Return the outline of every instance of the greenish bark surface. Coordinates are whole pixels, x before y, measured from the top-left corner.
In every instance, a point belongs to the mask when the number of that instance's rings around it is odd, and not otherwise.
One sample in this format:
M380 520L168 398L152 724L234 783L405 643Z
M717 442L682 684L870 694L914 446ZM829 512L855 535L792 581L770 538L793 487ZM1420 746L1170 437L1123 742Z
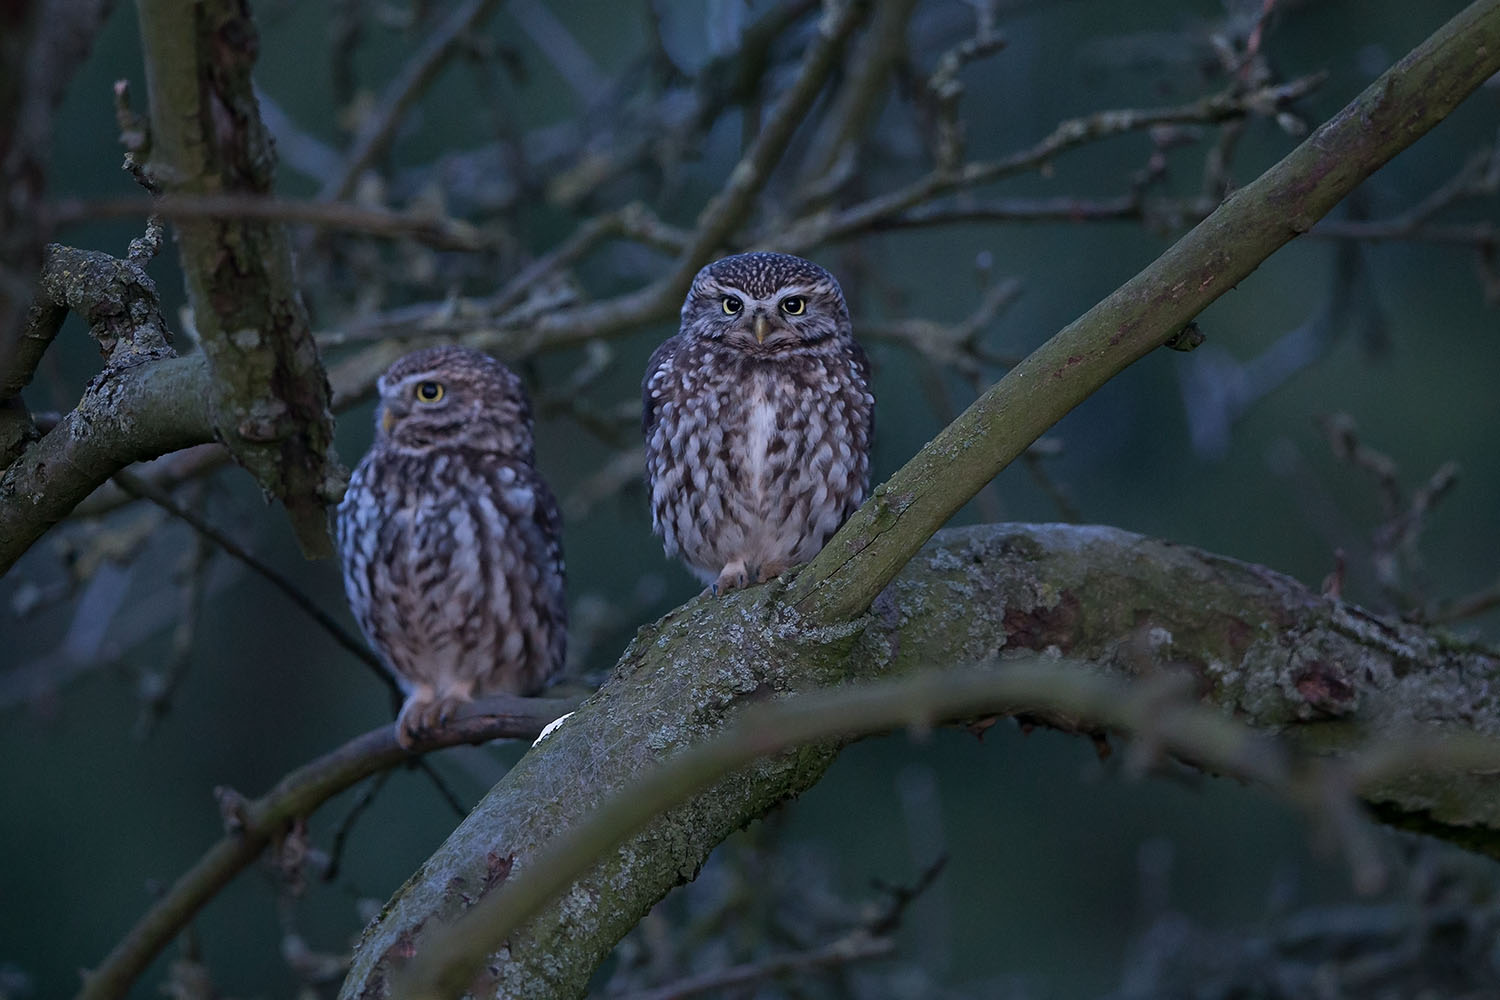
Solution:
M1394 66L1272 168L1240 190L1148 267L1042 346L995 384L884 485L826 546L797 581L792 599L801 612L821 622L841 622L861 613L926 539L1042 433L1116 374L1176 336L1203 309L1251 273L1276 250L1311 227L1369 175L1441 121L1471 93L1500 70L1500 0L1483 0L1472 4Z
M1254 726L1331 754L1356 748L1370 733L1500 731L1492 688L1500 673L1500 657L1409 625L1385 621L1263 568L1111 528L1055 525L996 525L943 532L911 562L855 626L802 628L774 584L717 601L703 597L640 632L604 687L515 767L395 896L361 942L342 997L387 997L391 971L422 947L424 929L456 915L532 857L554 832L576 823L606 797L636 783L666 756L713 735L746 702L958 665L1004 664L1007 656L1055 653L1118 676L1185 666L1199 681L1203 701ZM582 996L592 971L626 931L668 890L692 877L717 843L777 802L803 792L823 774L839 746L825 744L762 760L655 820L512 936L490 967L493 996ZM1387 821L1416 824L1500 856L1500 791L1491 777L1469 774L1379 786L1368 797ZM1050 723L1072 729L1088 720L1050 718Z
M331 555L324 508L341 497L346 477L332 451L333 422L329 387L296 283L287 233L282 225L253 218L178 219L174 226L195 323L212 381L212 402L217 432L237 461L246 467L268 493L283 500L303 548L310 555ZM138 5L152 116L149 173L166 193L270 195L275 161L272 141L261 121L250 78L260 42L247 7L238 0L215 0L186 7L172 0L142 0Z

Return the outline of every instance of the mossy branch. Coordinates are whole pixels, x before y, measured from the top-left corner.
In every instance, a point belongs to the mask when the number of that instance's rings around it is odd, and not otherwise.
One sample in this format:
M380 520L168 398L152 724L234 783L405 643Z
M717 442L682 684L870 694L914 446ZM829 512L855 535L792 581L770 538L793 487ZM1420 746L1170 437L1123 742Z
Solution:
M1394 66L1272 168L1231 197L1153 263L1035 351L982 396L880 488L799 576L789 598L810 622L833 623L857 618L928 538L1027 446L1116 374L1169 340L1213 301L1244 279L1277 249L1309 229L1369 175L1440 122L1472 92L1500 70L1500 0L1479 0L1460 13Z
M1500 674L1500 657L1485 650L1460 648L1417 627L1384 621L1259 567L1107 527L999 525L943 532L905 568L859 625L807 631L774 586L694 602L640 632L605 686L514 768L396 896L362 941L342 997L390 997L392 976L438 926L487 896L506 872L523 873L563 833L587 821L605 800L648 779L670 755L710 740L747 705L857 682L914 676L948 664L1004 663L1011 654L1056 653L1120 680L1158 671L1189 670L1205 703L1307 750L1338 755L1358 750L1369 732L1410 733L1412 746L1454 731L1500 736L1491 690ZM842 744L834 738L759 758L655 818L515 928L496 955L484 996L582 996L592 971L644 912L672 887L692 877L717 843L777 802L800 793L817 781ZM1391 821L1417 825L1500 856L1500 790L1491 776L1463 771L1417 782L1392 769L1370 774L1362 795ZM1072 730L1089 721L1063 712L1044 720Z

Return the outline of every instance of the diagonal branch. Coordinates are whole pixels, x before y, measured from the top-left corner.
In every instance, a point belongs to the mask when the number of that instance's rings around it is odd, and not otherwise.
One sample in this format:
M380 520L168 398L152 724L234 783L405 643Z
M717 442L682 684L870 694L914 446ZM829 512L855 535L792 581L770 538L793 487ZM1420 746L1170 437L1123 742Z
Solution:
M334 176L328 179L319 195L320 200L336 201L348 198L360 176L389 146L404 115L446 64L464 35L483 22L496 5L496 0L466 0L454 9L422 44L397 76L386 88L376 109L364 121L344 162Z
M1500 68L1500 0L1479 0L1438 30L1260 178L1239 191L1147 268L1035 351L982 396L876 492L798 577L790 597L811 623L849 621L861 614L925 540L1037 437L1116 374L1166 342L1214 300L1238 284L1275 250L1310 228L1366 177L1433 127Z
M695 602L640 632L607 684L515 766L393 900L360 945L342 997L393 995L391 977L406 959L421 952L432 928L488 897L490 859L515 857L515 876L540 864L545 851L616 795L657 771L665 757L712 740L738 713L766 701L793 704L803 694L848 684L914 676L946 665L985 663L1052 651L1117 681L1186 669L1214 718L1232 714L1262 734L1280 733L1293 745L1335 755L1357 750L1366 733L1410 734L1412 748L1456 730L1500 737L1500 724L1487 707L1500 662L1494 651L1454 648L1449 637L1367 615L1266 569L1104 527L996 525L944 532L907 566L860 626L803 631L774 586ZM819 779L841 744L827 741L764 757L656 818L617 850L605 852L563 894L513 930L486 996L581 996L592 970L649 906L700 866L716 843L776 802L801 793ZM1500 800L1493 779L1479 769L1415 781L1392 771L1369 775L1362 793L1386 818L1500 855ZM1239 755L1231 771L1275 781L1274 762ZM1225 756L1198 739L1199 763L1229 767ZM1043 720L1077 732L1081 717L1058 711ZM776 733L762 730L761 751L778 746Z
M18 393L29 381L36 365L70 311L81 316L106 359L104 368L89 384L76 407L64 419L5 466L0 477L0 574L4 573L35 540L117 471L128 464L212 439L212 415L205 399L206 373L202 357L175 358L154 284L138 264L97 252L53 245L47 251L35 298L11 368L0 377L0 399Z
M532 738L548 723L574 706L564 699L499 697L485 700L482 707L491 714L468 716L410 752L397 744L392 726L386 725L355 738L341 747L285 776L269 793L253 801L244 801L230 789L215 790L226 813L227 834L165 892L95 970L86 972L78 1000L123 996L151 961L213 896L249 865L296 820L305 818L331 797L367 777L385 771L421 753L467 743L480 743L501 738Z

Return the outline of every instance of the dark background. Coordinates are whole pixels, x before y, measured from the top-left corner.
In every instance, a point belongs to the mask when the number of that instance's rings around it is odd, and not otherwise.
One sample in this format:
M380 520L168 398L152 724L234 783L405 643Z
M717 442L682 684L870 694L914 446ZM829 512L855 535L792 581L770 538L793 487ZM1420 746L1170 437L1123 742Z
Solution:
M167 661L182 598L174 573L194 536L163 520L145 545L69 589L62 546L87 553L156 513L138 504L99 522L70 524L44 539L0 585L0 996L63 996L145 909L154 887L182 873L221 833L215 785L258 796L290 769L391 717L386 691L286 599L230 560L215 556L186 674L166 716L141 737L139 677ZM1368 557L1380 510L1369 476L1333 458L1315 418L1346 411L1414 488L1447 459L1462 465L1461 485L1432 514L1421 543L1429 598L1453 598L1494 582L1500 557L1497 323L1467 248L1400 241L1358 247L1366 277L1302 367L1280 380L1212 447L1192 437L1215 420L1212 400L1183 390L1193 366L1255 359L1329 303L1340 244L1308 237L1291 244L1198 319L1209 342L1195 354L1155 353L1115 380L1052 431L1063 452L1043 464L1083 517L1263 564L1316 587L1346 550L1348 597L1384 609ZM778 843L850 901L877 897L871 881L908 882L943 851L949 866L902 931L902 959L923 969L922 989L1090 998L1116 989L1160 903L1232 935L1252 935L1276 908L1353 898L1345 867L1288 808L1253 789L1214 779L1134 779L1119 753L1101 763L1086 741L999 725L979 741L958 731L869 741L846 752L819 786L750 833ZM970 155L984 159L1031 145L1063 119L1107 108L1183 103L1220 88L1208 39L1234 3L1001 2L1007 48L963 72ZM844 279L855 322L912 316L957 322L974 308L983 259L993 275L1020 278L1024 294L987 329L987 346L1023 355L1153 259L1174 236L1129 223L962 226L881 234L812 254ZM277 950L292 925L313 949L336 953L457 821L426 776L399 770L351 832L339 877L286 908L262 868L249 870L194 923L203 958L232 996L289 996L296 987ZM577 672L606 671L634 630L696 592L690 575L661 556L638 485L571 513L565 532L576 621L615 609ZM1315 126L1463 5L1385 0L1285 3L1265 46L1283 79L1326 69L1331 77L1297 108ZM51 192L58 197L129 197L136 191L120 163L110 84L128 78L145 110L135 10L119 4L59 114ZM332 145L345 142L327 77L331 7L274 1L255 5L263 36L257 83L299 128ZM1357 198L1360 212L1386 219L1423 198L1496 134L1500 96L1493 83L1370 181ZM245 473L225 469L206 486L208 516L348 623L335 564L302 561L280 510L266 505ZM415 167L492 138L496 105L476 96L476 72L450 65L408 120L391 162ZM875 343L876 480L889 475L944 424L916 365L903 349ZM1087 147L994 189L1005 195L1116 195L1151 152L1148 136L1136 133ZM522 53L526 75L498 88L508 114L529 129L590 114L503 6L485 32ZM668 221L688 226L739 155L740 133L731 114L665 185L632 191ZM607 78L629 66L644 45L641 4L555 4L552 10ZM70 319L26 396L32 410L67 409L98 364L81 324ZM611 452L574 421L555 415L540 426L539 463L566 501ZM959 519L1058 520L1059 508L1018 462ZM658 3L671 56L694 67L711 45L707 20L735 15L739 3ZM478 799L520 750L498 746L442 752L432 762L466 804ZM615 367L588 392L601 407L630 407L647 355L671 325L615 340ZM627 289L664 265L664 258L610 251L589 258L578 279L594 295ZM378 91L415 45L412 33L372 25L354 60L364 85ZM965 28L965 5L931 0L914 19L912 51L924 67ZM1260 118L1248 125L1232 174L1245 184L1296 141ZM570 216L537 203L506 218L519 245L542 252L572 230ZM1197 194L1211 134L1173 153L1164 193ZM83 224L61 235L69 243L122 255L139 222ZM338 451L351 466L371 439L368 404L339 415ZM352 296L311 284L306 289L317 329L338 329ZM152 266L174 328L184 294L170 247ZM583 356L569 351L527 366L534 391L565 378ZM347 792L312 818L312 841L326 849L355 795ZM871 191L913 172L896 155L871 161ZM1494 196L1455 207L1444 219L1500 221ZM316 184L284 165L279 194L306 197ZM510 275L466 277L462 290L482 295ZM941 377L959 407L973 391L952 374ZM1494 614L1458 628L1495 638ZM161 962L135 993L155 995ZM1482 862L1471 877L1485 887L1495 874Z

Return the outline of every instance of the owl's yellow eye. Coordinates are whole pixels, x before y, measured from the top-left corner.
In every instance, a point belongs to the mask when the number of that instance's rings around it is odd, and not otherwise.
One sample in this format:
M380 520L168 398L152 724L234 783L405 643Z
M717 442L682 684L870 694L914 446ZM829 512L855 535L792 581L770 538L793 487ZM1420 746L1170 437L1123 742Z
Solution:
M724 313L730 315L738 314L743 308L743 303L741 299L735 296L727 295L721 299L721 306Z
M789 296L781 300L780 305L781 310L786 314L792 316L798 316L804 314L806 310L806 299L801 296Z
M444 387L441 383L433 381L421 381L414 387L414 395L417 400L426 403L435 403L443 398L445 391Z

